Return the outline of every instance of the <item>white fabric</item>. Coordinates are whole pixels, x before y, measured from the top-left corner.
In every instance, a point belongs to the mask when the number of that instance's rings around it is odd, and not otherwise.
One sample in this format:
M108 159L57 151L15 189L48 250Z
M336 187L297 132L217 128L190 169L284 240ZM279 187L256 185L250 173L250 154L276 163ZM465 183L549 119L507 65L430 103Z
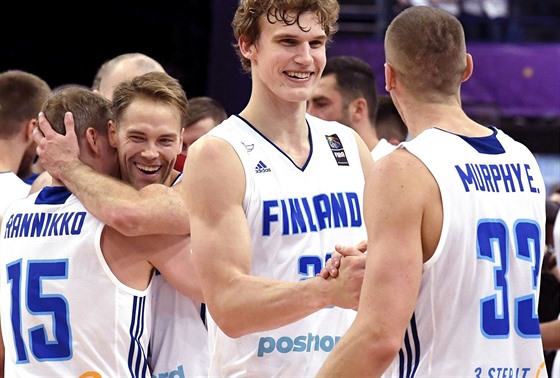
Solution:
M376 161L388 154L396 149L396 146L388 142L386 139L383 138L379 140L379 141L371 151L371 154L374 161Z
M363 172L355 137L351 129L336 122L329 122L307 115L312 148L309 159L303 168L297 167L287 155L241 118L233 116L208 132L229 142L237 153L245 169L246 192L243 204L251 234L253 250L252 275L286 281L296 281L315 276L320 270L337 243L354 245L367 237L362 214ZM255 333L233 339L226 336L209 316L208 323L212 358L210 376L225 377L314 377L333 346L349 327L355 316L355 311L336 308L325 308L301 320L277 329Z
M16 377L150 377L146 358L151 324L151 287L141 291L125 286L113 275L104 258L99 244L104 224L89 214L79 201L63 187L46 187L41 191L14 203L6 211L1 230L0 247L0 315L5 351L5 377Z
M13 172L0 172L0 187L2 188L0 198L0 218L10 203L17 199L26 197L29 193L31 186L22 180Z
M153 287L153 330L150 342L150 350L149 363L155 378L164 377L172 378L203 377L207 376L210 362L210 355L208 347L208 332L201 316L201 303L183 295L169 285L163 276L158 273L154 278ZM182 181L184 175L180 174L173 184L174 185Z
M443 225L440 240L432 258L424 264L420 291L413 317L407 331L402 349L384 376L398 377L400 368L409 376L426 377L485 377L546 376L537 312L540 278L533 273L542 265L542 253L544 249L545 199L545 185L537 162L528 149L495 128L492 136L480 138L466 138L437 129L429 129L402 145L426 165L439 185L443 206ZM506 152L498 151L501 145Z

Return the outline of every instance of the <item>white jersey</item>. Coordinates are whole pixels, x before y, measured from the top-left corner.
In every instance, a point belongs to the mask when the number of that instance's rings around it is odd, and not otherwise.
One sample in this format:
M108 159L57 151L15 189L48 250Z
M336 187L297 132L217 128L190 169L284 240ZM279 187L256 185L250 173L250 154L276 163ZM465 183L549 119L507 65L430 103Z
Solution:
M3 340L5 347L5 377L150 377L146 358L151 322L150 287L142 292L125 286L112 273L104 258L99 244L104 224L92 216L75 197L63 187L46 187L26 198L15 201L6 211L2 224L0 238L0 313Z
M321 269L333 250L336 243L354 245L367 237L362 215L364 178L356 140L351 129L336 122L329 122L307 115L311 150L308 160L301 169L281 150L239 116L232 116L208 133L230 142L245 168L246 187L243 205L251 233L253 251L251 275L286 281L298 281L315 276ZM314 376L335 344L348 328L355 317L355 311L338 308L325 308L297 322L272 330L254 333L237 338L230 338L219 329L209 314L208 323L212 357L210 376L229 377L295 377Z
M152 376L157 378L174 377L207 377L210 359L208 347L208 334L206 326L203 320L205 316L204 309L201 303L181 294L171 286L167 282L161 274L157 273L153 280L153 319L152 336L150 342L149 364L152 370ZM182 181L182 173L177 179L174 184Z
M433 257L424 264L420 290L415 310L405 336L402 348L385 375L399 377L546 377L537 308L540 285L540 271L544 247L545 203L545 185L537 162L528 149L497 129L488 137L470 138L460 136L434 128L425 131L403 146L425 164L439 185L443 207L443 223L440 240Z
M0 202L0 218L9 205L9 204L18 199L25 198L29 193L31 186L18 177L15 173L10 171L11 172L0 172L0 185L1 189Z
M396 146L390 143L384 138L381 138L375 146L371 151L371 154L374 161L376 161L396 149Z

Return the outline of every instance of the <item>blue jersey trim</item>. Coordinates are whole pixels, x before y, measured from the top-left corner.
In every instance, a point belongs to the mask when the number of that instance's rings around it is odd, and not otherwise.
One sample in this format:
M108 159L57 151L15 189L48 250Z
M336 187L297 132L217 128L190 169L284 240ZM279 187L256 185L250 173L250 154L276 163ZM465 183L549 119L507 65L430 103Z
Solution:
M70 197L71 193L66 187L62 186L50 186L48 187L44 187L39 193L34 203L40 205L46 205L50 204L54 205L56 204L60 205L65 203L68 198Z
M461 135L457 135L465 141L478 152L482 154L495 155L501 154L505 153L505 150L497 138L497 128L491 127L492 131L493 131L492 135L483 137L469 137Z

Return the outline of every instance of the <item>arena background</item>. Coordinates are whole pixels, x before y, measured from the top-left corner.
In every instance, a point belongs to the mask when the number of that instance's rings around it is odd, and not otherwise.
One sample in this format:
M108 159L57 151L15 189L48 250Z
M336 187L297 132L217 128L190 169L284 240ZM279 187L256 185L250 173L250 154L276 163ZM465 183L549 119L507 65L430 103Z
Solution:
M63 6L57 2L40 2L32 5L26 2L11 2L5 9L0 27L0 70L21 69L40 75L53 87L72 83L90 86L97 68L106 60L124 52L142 52L160 61L167 71L182 82L188 97L208 95L218 99L230 114L240 111L248 99L250 91L250 77L242 71L232 46L233 40L230 23L238 0L193 0L152 2L147 5L138 2L101 0L76 2ZM466 30L468 50L474 55L475 68L474 75L463 87L462 97L466 111L475 118L503 129L527 145L537 156L549 183L560 181L560 0L509 0L510 14L507 18L491 19L484 17L460 16ZM403 8L396 0L341 0L340 30L328 50L328 56L344 54L356 55L371 63L376 73L380 92L385 92L383 85L383 37L387 24Z

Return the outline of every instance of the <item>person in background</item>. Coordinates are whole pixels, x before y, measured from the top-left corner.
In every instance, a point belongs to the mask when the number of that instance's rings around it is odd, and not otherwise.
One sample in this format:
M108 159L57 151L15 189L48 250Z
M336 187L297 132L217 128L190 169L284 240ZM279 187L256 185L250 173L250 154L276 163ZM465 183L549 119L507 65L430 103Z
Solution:
M370 150L374 161L395 149L386 139L379 140L375 125L378 108L378 100L377 85L373 70L367 62L355 56L335 56L328 59L319 83L307 105L307 113L329 121L337 121L350 127L356 131L364 141Z
M544 237L546 187L536 159L528 148L494 127L486 127L471 120L461 108L460 87L473 73L473 59L467 52L462 24L454 16L437 8L421 6L408 8L392 19L385 36L385 71L386 87L408 128L412 139L375 163L367 175L364 193L364 215L368 237L364 279L355 321L332 350L316 377L369 376L383 377L412 376L547 376L537 313ZM339 260L340 268L344 268L346 257Z
M120 83L149 72L165 72L163 66L153 58L142 53L135 52L133 53L124 53L104 62L99 68L94 77L91 89L95 92L100 94L112 101L113 92L116 87Z
M354 130L337 122L327 122L306 113L306 104L314 92L326 63L326 44L336 30L339 7L337 0L241 0L232 21L238 55L245 71L251 74L252 87L250 99L242 111L216 126L190 146L184 168L187 205L191 219L193 260L198 271L208 311L208 324L212 357L209 376L297 377L313 377L336 342L353 320L364 266L352 269L352 258L348 259L346 281L317 276L337 242L356 244L365 238L361 209L364 173L373 163L369 149Z
M390 95L382 95L378 96L379 104L375 125L378 137L382 139L385 139L391 144L396 146L407 139L408 132L407 128L391 98Z
M201 96L189 99L188 104L187 119L185 127L182 135L183 141L181 154L177 158L175 166L176 170L182 171L188 148L195 141L214 127L224 121L228 116L223 105L213 98L206 96Z
M0 217L12 200L26 197L30 191L30 184L22 181L32 176L32 166L36 156L36 146L33 139L33 131L37 124L37 117L42 105L51 92L51 88L43 79L31 73L19 70L8 70L0 74L0 185L2 189L0 199Z

